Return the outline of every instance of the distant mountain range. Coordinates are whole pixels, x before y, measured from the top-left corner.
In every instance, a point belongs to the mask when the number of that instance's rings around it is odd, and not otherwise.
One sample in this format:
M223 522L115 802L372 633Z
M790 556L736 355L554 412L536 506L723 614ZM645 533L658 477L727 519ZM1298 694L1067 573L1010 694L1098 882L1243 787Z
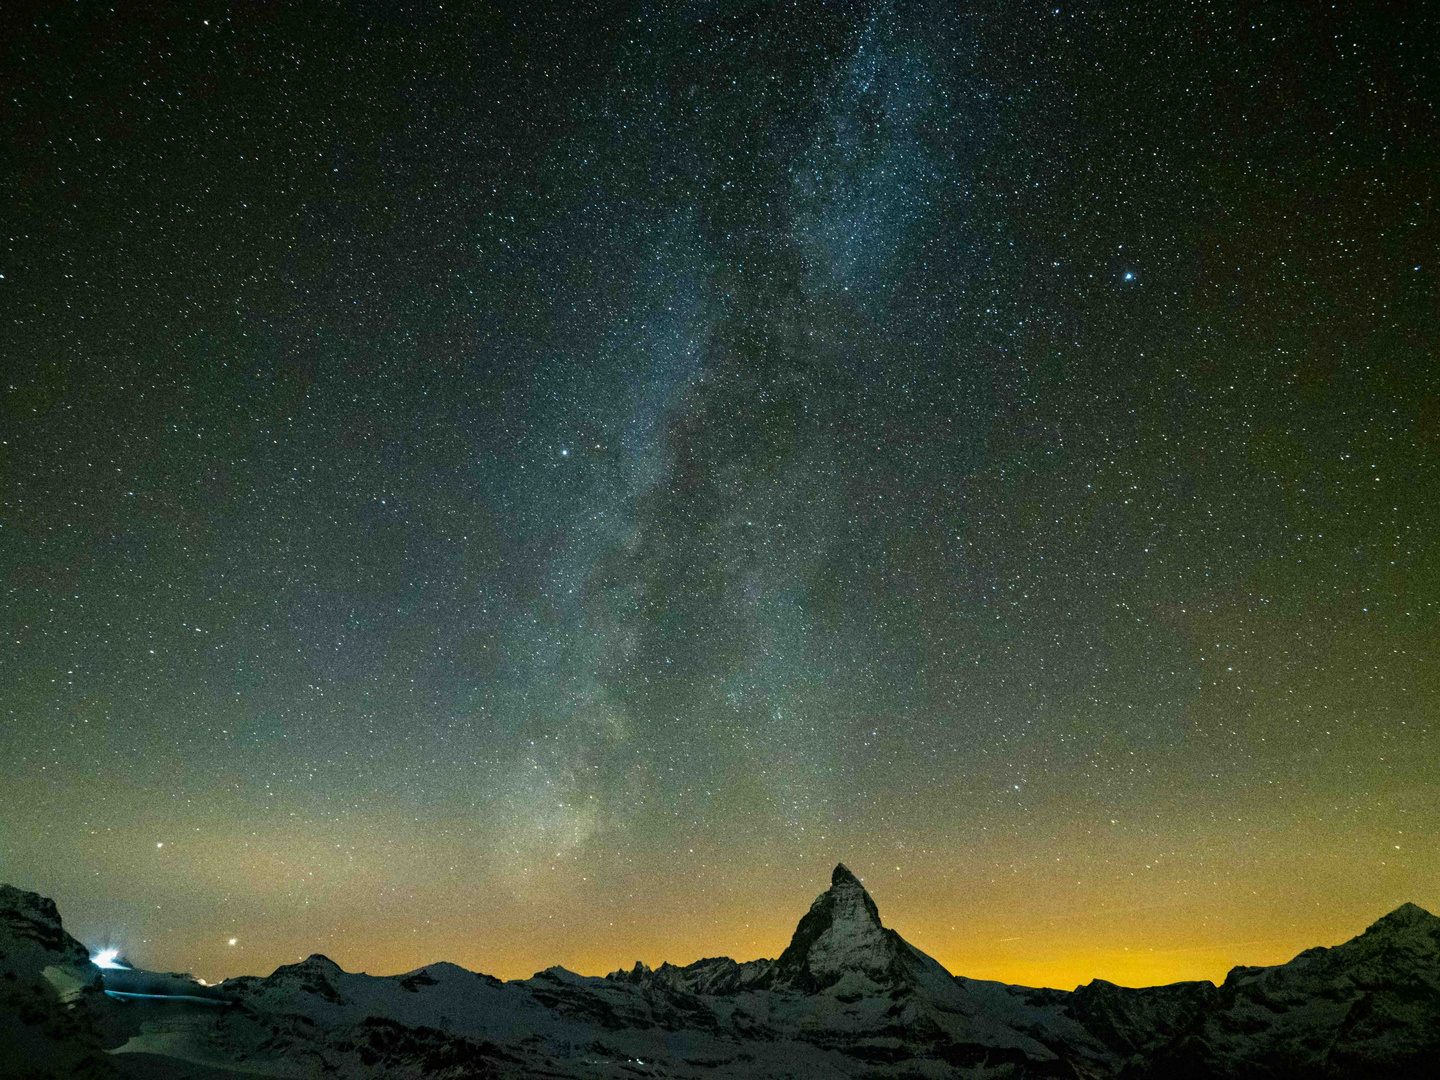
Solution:
M52 900L0 885L0 1077L212 1080L262 1077L401 1078L867 1077L1070 1078L1077 1080L1272 1080L1440 1077L1440 918L1407 903L1340 947L1309 949L1282 966L1233 968L1220 988L1206 981L1133 989L1096 980L1069 993L956 977L881 923L877 907L858 879L841 864L778 958L738 963L726 957L584 977L557 967L508 983L443 962L387 978L348 973L320 954L262 977L240 977L210 988L187 976L94 966L84 946L66 933Z

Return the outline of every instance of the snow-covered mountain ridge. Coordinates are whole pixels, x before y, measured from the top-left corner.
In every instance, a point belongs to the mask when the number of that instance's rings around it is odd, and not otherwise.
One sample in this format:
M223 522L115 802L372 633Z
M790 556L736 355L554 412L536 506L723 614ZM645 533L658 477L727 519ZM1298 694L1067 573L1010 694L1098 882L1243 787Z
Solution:
M1440 1058L1440 919L1407 903L1343 946L1308 950L1283 966L1234 968L1220 988L1206 981L1132 990L1097 980L1071 992L1035 989L957 977L883 925L873 900L847 868L837 865L829 888L814 901L779 958L739 963L724 957L587 978L557 967L508 983L442 962L387 978L350 973L319 954L263 977L240 977L210 989L184 976L94 968L83 946L64 931L53 902L0 885L0 1076L205 1078L264 1077L848 1077L1293 1078L1431 1077Z

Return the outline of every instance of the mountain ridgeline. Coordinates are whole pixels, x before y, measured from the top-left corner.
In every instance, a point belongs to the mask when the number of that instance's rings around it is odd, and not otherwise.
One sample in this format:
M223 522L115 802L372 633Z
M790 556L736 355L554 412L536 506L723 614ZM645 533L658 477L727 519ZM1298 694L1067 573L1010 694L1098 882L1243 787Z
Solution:
M187 976L94 967L81 944L65 933L52 901L0 885L0 1076L217 1080L238 1077L438 1078L603 1077L1038 1077L1083 1080L1273 1080L1432 1077L1440 1060L1440 919L1410 903L1402 906L1344 945L1307 950L1283 966L1234 968L1221 986L1197 981L1135 990L1096 980L1069 993L956 977L882 923L877 907L859 880L841 864L775 960L704 959L683 967L637 965L598 979L555 968L509 983L441 962L387 978L347 972L320 954L262 977L245 976L209 988Z

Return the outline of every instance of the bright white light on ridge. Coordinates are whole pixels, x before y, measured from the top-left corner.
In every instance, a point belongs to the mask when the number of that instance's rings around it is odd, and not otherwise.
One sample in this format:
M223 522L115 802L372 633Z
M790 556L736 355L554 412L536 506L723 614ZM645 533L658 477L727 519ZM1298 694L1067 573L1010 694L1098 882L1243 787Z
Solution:
M125 966L117 962L118 949L111 948L102 950L92 958L92 963L103 969L121 969Z

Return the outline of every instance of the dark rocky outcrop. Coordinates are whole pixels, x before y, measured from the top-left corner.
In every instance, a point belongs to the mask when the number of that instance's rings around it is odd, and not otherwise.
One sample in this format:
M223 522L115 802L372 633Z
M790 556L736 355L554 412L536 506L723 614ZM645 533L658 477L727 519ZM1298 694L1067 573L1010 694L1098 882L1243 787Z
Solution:
M40 1080L108 1080L119 1075L106 1052L106 1044L96 1012L105 1003L99 969L90 963L87 948L65 932L55 904L48 897L0 884L0 1075Z
M1440 919L1413 904L1405 904L1376 922L1360 936L1337 947L1308 949L1286 964L1273 967L1238 967L1232 970L1210 1004L1182 1034L1157 1051L1138 1073L1147 1077L1230 1078L1241 1080L1311 1076L1347 1080L1381 1076L1389 1080L1435 1076L1440 1064Z

